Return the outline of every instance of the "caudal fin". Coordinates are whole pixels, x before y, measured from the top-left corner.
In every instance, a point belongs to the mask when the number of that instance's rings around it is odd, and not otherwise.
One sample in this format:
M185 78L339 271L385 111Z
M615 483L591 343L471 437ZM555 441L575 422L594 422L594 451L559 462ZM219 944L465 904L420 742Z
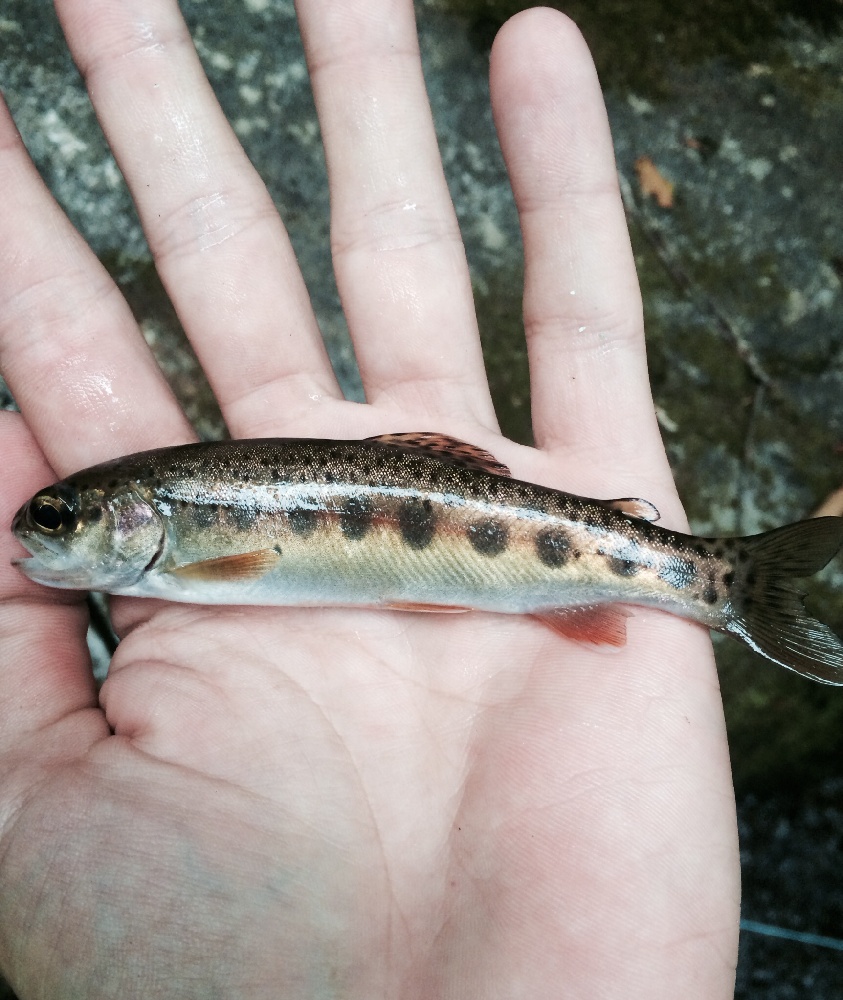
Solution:
M843 545L843 517L820 517L789 525L741 540L748 559L738 575L732 598L734 614L726 628L768 659L822 683L843 686L843 644L831 629L804 612L803 593L791 584L792 579L808 576L823 568Z

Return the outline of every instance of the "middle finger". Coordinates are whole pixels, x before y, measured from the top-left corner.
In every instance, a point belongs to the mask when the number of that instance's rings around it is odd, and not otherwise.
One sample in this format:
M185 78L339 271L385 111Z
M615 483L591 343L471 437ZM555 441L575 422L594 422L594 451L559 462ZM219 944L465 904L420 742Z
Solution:
M337 281L369 401L391 408L476 420L488 427L496 427L479 344L469 274L456 217L445 180L423 80L412 0L345 0L341 3L298 0L297 7L325 145L331 191L333 259Z

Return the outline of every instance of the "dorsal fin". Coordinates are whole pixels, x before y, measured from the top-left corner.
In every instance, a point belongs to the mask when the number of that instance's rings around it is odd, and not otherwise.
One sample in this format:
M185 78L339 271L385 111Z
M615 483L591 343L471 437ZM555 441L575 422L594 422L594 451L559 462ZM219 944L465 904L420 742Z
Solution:
M651 522L657 521L660 517L658 509L649 501L639 498L617 498L619 499L600 500L596 501L603 506L615 510L628 516Z
M511 473L507 466L497 460L486 450L448 435L432 432L412 432L377 435L366 440L405 449L418 451L436 458L445 459L456 462L473 469L501 476L511 477Z

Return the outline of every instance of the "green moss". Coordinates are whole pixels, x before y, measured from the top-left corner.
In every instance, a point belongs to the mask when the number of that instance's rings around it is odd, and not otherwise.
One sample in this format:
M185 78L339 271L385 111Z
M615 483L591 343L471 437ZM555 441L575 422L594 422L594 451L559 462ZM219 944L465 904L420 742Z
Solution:
M815 62L810 66L799 65L788 52L781 48L776 48L769 52L766 61L770 68L772 77L785 93L796 99L801 99L810 109L822 105L827 113L839 112L843 103L843 93L840 86L840 76L837 62L832 60L827 63Z

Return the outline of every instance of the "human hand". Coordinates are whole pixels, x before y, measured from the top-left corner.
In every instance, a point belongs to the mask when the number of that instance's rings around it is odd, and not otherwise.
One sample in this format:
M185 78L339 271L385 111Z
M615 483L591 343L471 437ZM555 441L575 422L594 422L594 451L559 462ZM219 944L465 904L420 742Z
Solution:
M629 645L617 654L576 646L528 619L489 615L419 615L339 609L214 608L115 598L112 613L122 640L101 693L95 692L84 643L86 608L80 596L31 584L9 565L20 552L5 528L0 556L0 965L21 996L356 998L731 997L737 944L738 876L734 808L718 687L707 634L683 621L640 609L629 623ZM158 267L235 436L361 437L391 431L441 430L487 448L522 478L593 496L641 495L656 502L668 527L685 527L653 415L646 371L641 311L599 87L583 41L566 18L542 9L517 16L496 39L491 70L496 120L521 215L526 257L525 306L537 451L499 438L482 365L467 269L428 114L409 0L300 1L299 12L330 170L333 264L367 393L366 406L341 400L282 223L217 106L173 0L134 5L107 0L56 0L66 36L135 199ZM35 489L71 471L120 454L187 441L192 435L114 285L44 190L7 116L0 121L0 364L23 412L0 419L2 525Z

